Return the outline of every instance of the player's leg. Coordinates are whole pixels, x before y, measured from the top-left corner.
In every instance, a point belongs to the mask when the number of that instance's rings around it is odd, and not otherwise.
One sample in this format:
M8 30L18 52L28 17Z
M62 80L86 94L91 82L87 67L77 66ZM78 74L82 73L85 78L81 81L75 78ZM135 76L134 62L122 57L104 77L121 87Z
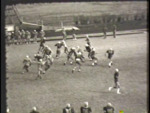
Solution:
M121 94L120 90L120 86L119 82L116 83L117 87L117 94Z
M74 73L74 71L75 71L77 67L76 68L77 62L75 60L75 66L72 70L72 73Z
M112 57L113 56L108 56L109 61L108 66L110 69L113 64Z
M81 70L81 65L80 61L77 61L78 68L78 72L82 71Z
M57 49L56 54L56 58L59 58L60 56L60 49Z

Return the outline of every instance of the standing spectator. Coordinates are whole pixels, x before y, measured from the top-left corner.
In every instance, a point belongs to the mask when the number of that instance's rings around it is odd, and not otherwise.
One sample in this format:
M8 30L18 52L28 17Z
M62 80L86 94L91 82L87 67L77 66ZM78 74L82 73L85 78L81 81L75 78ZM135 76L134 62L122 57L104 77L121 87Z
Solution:
M62 32L63 36L63 40L66 40L67 38L67 34L64 28L63 28Z
M28 31L26 31L26 36L27 40L26 43L29 44L30 42L31 37L31 33Z
M38 112L36 107L33 107L30 113L39 113L39 110Z
M9 46L11 42L11 32L8 32L6 35L6 41Z
M44 30L41 30L40 33L40 37L42 40L45 36L45 34Z
M116 38L116 32L117 26L115 25L113 25L113 37Z
M22 42L22 43L26 43L26 32L22 29L21 33L22 31L22 38L21 36Z
M91 107L89 107L88 102L84 102L84 106L83 106L80 108L81 112L82 113L92 113Z
M104 39L108 38L107 37L107 27L105 25L103 29Z
M114 113L114 108L111 103L108 103L107 106L106 105L103 109L104 113Z
M75 113L74 108L70 106L72 105L69 104L69 102L65 108L63 108L63 113Z
M35 29L33 32L33 39L35 43L37 43L37 39L38 33Z
M115 69L114 78L114 84L116 84L112 87L109 87L109 91L113 90L112 89L112 88L117 89L117 94L121 94L120 91L120 86L118 78L119 80L119 69Z
M18 30L17 35L17 44L21 44L21 35L22 35L20 30Z
M72 34L73 40L77 40L75 32L74 28L72 31L74 33Z
M11 40L13 44L15 41L15 33L13 31L11 34Z

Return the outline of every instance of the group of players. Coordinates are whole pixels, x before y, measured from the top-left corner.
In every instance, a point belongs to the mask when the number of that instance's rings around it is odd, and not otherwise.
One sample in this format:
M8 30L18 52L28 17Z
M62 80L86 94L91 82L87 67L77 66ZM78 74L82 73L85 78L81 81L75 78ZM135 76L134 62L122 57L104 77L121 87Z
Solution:
M83 51L80 47L81 46L73 47L68 47L65 38L64 40L64 37L62 41L59 41L55 44L56 48L56 54L55 58L57 59L61 57L62 51L63 48L65 55L66 53L66 61L64 62L64 66L65 65L69 64L74 65L74 69L73 67L72 72L73 74L78 68L78 72L82 71L81 70L82 62L83 64L86 60L85 57L84 52L88 52L87 57L92 63L91 64L92 66L96 66L98 62L98 58L96 56L96 49L92 45L90 39L88 35L86 35L86 39L85 48ZM27 73L29 70L29 66L30 68L31 64L35 64L38 66L38 70L37 79L42 79L42 75L46 73L46 71L48 71L53 64L54 60L54 57L52 49L47 45L45 43L46 39L43 34L43 36L41 38L39 47L38 52L34 55L34 59L32 61L31 59L27 54L26 58L23 61L24 66L23 67L23 71L24 69ZM120 94L120 85L118 81L119 73L119 69L115 69L114 77L114 81L115 85L114 87L109 87L109 91L113 90L111 89L113 88L117 88L117 94ZM107 57L109 61L108 66L110 69L113 64L112 58L114 54L114 50L111 48L107 50L105 54ZM113 37L116 38L116 35ZM105 36L104 34L104 38L106 38ZM24 74L24 71L23 72Z
M6 42L8 45L13 44L18 44L16 45L20 44L18 45L23 44L28 44L32 42L36 43L37 42L37 38L40 37L44 37L45 35L44 29L43 31L42 29L39 33L37 30L30 31L22 29L23 30L17 30L13 32L7 32L6 30Z

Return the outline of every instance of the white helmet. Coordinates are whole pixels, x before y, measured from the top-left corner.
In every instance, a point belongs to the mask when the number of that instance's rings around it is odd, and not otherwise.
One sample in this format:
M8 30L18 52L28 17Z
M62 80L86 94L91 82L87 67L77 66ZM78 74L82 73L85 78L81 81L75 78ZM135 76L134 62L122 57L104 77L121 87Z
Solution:
M87 107L88 107L89 103L88 105L88 102L84 102L84 106Z
M44 60L40 59L38 60L41 62Z
M113 50L111 47L110 50Z
M68 103L66 106L69 108L72 106Z
M77 53L80 55L83 53L79 52Z
M81 48L79 47L81 46L77 46L77 49Z
M86 44L84 45L87 47L90 45Z
M110 102L106 105L111 106L112 106L112 104Z
M89 35L86 35L86 38L89 38Z
M75 47L70 48L73 50L75 50Z
M37 109L35 106L31 109L34 111L38 110Z
M93 48L91 49L94 51L97 49Z
M117 72L119 72L119 69L117 68L114 70Z

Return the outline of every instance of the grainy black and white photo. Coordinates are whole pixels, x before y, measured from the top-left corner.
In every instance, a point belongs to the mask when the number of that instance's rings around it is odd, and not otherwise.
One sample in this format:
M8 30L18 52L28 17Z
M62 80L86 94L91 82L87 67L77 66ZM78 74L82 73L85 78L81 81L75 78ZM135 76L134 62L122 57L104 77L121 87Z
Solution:
M147 16L148 10L147 1L116 1L102 2L66 2L26 3L27 4L20 3L5 6L5 36L6 62L6 101L7 105L6 112L9 113L148 113L148 109L147 105L148 101L148 90L147 86L148 78L148 39Z

